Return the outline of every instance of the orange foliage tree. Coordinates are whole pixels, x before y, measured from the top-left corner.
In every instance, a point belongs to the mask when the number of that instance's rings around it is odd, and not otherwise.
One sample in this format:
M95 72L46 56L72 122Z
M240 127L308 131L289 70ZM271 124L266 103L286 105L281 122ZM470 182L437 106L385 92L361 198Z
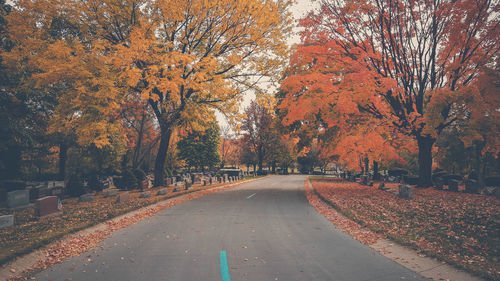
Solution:
M305 29L302 35L303 43L297 47L291 62L291 72L282 87L288 94L281 106L288 109L287 122L320 116L328 126L336 125L343 127L344 121L360 115L369 116L381 126L387 126L390 132L396 131L417 141L420 185L431 186L432 150L433 144L443 129L455 123L460 117L456 115L467 101L456 97L480 95L474 84L483 66L496 63L500 44L498 13L500 5L489 0L427 1L321 0L321 9L302 20L301 24ZM435 108L433 103L443 100L448 101ZM444 98L432 98L439 95ZM441 116L436 119L430 116Z

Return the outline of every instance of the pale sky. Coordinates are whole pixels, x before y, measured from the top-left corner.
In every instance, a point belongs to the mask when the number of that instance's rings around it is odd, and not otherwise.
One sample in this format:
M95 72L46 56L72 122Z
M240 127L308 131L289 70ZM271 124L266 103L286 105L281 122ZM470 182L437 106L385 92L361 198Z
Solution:
M295 3L291 8L292 15L294 19L294 34L289 38L288 43L291 46L295 44L300 43L300 38L298 34L299 30L296 26L298 24L298 20L305 16L316 7L318 6L318 0L295 0ZM249 106L251 101L255 99L255 95L253 93L249 93L244 96L242 103L240 105L241 112L245 108ZM228 126L224 116L220 113L216 111L216 116L218 121L221 126Z

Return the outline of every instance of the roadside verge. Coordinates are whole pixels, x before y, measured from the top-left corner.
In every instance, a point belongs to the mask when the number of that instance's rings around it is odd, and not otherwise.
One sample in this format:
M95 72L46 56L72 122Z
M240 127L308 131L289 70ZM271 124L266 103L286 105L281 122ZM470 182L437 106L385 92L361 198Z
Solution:
M311 205L331 222L343 231L364 244L369 246L388 258L418 273L424 277L436 280L484 280L469 273L437 260L419 253L415 250L405 247L385 238L382 234L376 233L362 226L358 223L338 212L338 206L323 196L315 190L308 177L305 181L306 196Z

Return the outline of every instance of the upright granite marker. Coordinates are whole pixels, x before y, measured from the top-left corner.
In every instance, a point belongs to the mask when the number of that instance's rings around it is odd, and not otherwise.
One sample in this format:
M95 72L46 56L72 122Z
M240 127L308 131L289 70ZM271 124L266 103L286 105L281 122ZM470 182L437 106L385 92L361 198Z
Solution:
M58 208L58 197L56 196L47 196L36 200L36 207L39 218L45 218L58 216L62 215L62 211Z
M1 229L15 225L14 224L14 216L12 215L4 215L0 216L0 229Z
M7 206L10 208L16 208L25 207L29 206L29 190L15 190L7 193Z

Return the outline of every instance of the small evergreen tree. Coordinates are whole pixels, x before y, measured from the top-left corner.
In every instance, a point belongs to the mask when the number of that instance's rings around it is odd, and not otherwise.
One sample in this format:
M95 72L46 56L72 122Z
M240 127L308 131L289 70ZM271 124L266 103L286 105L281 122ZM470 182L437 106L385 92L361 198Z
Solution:
M86 193L85 187L84 187L82 178L77 174L72 174L68 182L67 186L67 190L68 194L72 197L77 197L82 195Z

